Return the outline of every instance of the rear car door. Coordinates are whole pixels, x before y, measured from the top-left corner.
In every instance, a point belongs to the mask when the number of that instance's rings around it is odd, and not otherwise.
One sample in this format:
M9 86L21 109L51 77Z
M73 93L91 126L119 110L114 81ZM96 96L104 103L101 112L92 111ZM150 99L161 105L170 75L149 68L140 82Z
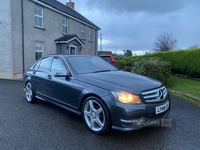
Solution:
M54 57L46 57L44 58L37 64L36 65L34 68L32 79L33 83L35 87L36 95L42 98L45 98L47 94L46 88L45 81L47 78L47 74L50 70L50 65L53 58Z

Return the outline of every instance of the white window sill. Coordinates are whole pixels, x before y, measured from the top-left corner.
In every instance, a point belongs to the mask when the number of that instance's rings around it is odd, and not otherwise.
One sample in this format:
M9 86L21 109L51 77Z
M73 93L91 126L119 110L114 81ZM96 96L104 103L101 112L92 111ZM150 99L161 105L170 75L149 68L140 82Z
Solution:
M34 26L34 28L40 29L43 30L47 30L45 28L37 26Z

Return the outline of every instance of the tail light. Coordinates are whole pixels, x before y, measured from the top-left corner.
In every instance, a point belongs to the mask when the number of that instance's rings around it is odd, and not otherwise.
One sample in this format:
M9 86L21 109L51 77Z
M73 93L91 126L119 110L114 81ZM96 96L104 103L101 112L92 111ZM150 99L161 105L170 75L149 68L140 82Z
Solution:
M111 61L112 64L115 65L115 61Z

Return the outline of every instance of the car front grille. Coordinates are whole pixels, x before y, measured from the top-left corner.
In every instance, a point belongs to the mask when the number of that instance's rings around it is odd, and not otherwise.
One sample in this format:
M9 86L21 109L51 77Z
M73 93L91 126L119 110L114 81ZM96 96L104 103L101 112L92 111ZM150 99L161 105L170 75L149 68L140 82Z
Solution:
M154 102L158 102L163 100L163 98L164 100L167 94L167 90L165 86L162 87L157 89L156 89L143 92L142 93L143 97L145 101L145 102L149 103Z

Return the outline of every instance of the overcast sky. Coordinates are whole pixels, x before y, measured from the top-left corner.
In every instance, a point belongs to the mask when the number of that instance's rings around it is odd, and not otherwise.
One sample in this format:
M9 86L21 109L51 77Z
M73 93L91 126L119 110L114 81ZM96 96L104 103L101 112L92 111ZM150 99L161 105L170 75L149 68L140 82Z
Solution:
M77 11L95 24L101 28L98 35L102 34L103 42L102 50L113 50L116 54L116 46L117 48L117 53L123 50L131 50L135 54L139 55L151 50L154 48L154 43L159 35L165 32L172 33L175 40L177 40L177 44L176 49L186 49L191 46L196 45L200 46L200 0L72 0L75 4L75 10ZM70 0L57 0L64 4Z

